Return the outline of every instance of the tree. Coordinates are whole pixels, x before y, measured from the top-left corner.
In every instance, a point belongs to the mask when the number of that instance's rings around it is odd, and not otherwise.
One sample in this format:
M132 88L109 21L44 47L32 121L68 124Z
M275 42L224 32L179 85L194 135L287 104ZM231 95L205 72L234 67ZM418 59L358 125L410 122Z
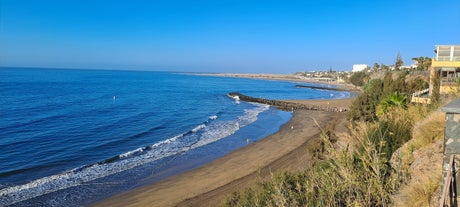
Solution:
M424 57L420 56L422 57L415 57L411 59L414 60L417 64L417 70L428 70L431 65L432 61L432 59L428 57Z
M368 77L368 76L365 71L359 71L361 72L356 72L350 77L350 81L353 85L358 86L363 86L366 81L367 81Z
M393 80L392 73L390 72L386 72L383 80L383 89L382 91L384 96L386 96L392 93L393 91L393 86L392 88Z
M386 65L382 63L381 66L381 70L384 71L389 71L390 70L389 66Z
M380 79L374 79L369 82L367 89L353 101L348 115L350 119L355 120L368 121L366 122L377 121L376 110L376 106L380 103L380 99L382 95L383 89L383 81Z
M403 65L403 61L399 52L398 52L395 63L395 70L400 70L402 65Z
M369 67L371 66L366 66L365 71L368 71L369 72L371 68Z
M397 107L405 109L407 108L407 96L403 95L401 95L397 92L394 92L381 101L377 107L376 111L378 116L381 117L386 113L387 113L389 109L393 107Z
M380 65L378 63L374 63L373 69L374 71L378 71L380 69Z
M432 64L432 59L428 57L425 57L425 59L423 65L423 66L425 70L429 70L429 69Z

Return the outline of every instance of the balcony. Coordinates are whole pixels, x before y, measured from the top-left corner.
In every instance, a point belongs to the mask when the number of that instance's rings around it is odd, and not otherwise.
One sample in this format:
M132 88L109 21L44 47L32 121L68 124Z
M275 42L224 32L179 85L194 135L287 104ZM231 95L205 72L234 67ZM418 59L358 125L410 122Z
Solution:
M460 62L460 45L437 45L436 48L435 53L436 51L436 57L434 58L434 62Z
M434 59L437 61L460 61L460 56L439 56Z

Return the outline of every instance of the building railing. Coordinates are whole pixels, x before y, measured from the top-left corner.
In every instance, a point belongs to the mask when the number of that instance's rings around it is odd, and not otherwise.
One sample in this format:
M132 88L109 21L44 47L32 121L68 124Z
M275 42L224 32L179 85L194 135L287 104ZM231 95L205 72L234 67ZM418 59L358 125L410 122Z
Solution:
M449 164L446 177L441 196L439 207L443 207L448 206L452 207L453 206L458 206L457 199L456 177L455 158L455 157L453 153L450 157Z
M419 97L425 95L429 93L429 89L430 88L419 91L413 93L412 96L415 97Z
M460 61L460 56L454 56L453 55L452 60L451 60L451 56L437 56L439 57L435 57L435 61L456 61Z

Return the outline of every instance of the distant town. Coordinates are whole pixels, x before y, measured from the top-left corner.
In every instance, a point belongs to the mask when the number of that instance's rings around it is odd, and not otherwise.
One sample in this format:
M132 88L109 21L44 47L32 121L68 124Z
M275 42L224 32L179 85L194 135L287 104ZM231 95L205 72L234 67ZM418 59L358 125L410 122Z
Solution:
M351 71L336 71L331 68L328 70L318 71L314 71L298 72L294 74L297 75L301 77L301 78L319 81L336 82L340 83L342 82L346 82L347 79L350 78L353 73L358 72L376 72L399 71L403 71L407 72L414 71L424 71L428 70L432 62L432 58L428 57L416 57L412 58L414 64L408 65L404 65L401 57L399 53L393 65L388 65L376 63L372 66L365 64L354 64Z

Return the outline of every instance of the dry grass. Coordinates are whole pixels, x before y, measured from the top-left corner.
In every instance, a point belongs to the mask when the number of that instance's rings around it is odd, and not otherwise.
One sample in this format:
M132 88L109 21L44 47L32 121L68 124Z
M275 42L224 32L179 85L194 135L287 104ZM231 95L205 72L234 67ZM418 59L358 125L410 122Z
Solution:
M287 172L281 172L274 174L271 180L267 182L263 182L258 186L241 193L237 192L231 195L226 201L224 206L386 206L392 202L391 195L399 185L400 179L398 174L392 174L385 152L386 143L381 136L388 134L384 132L375 133L381 129L378 124L361 123L352 129L348 139L354 140L356 150L339 150L335 149L327 136L322 137L324 157L320 160L310 169L304 172L294 174Z
M398 198L397 198L395 202L395 206L418 207L428 207L432 205L433 201L433 195L438 191L440 187L441 173L434 170L422 178L420 182L414 182L409 185L407 185L402 188Z
M272 179L244 192L235 192L227 200L223 206L387 206L391 205L402 206L430 206L434 194L439 188L441 178L440 165L429 163L432 159L428 156L428 163L424 163L420 168L426 171L399 190L400 185L409 181L408 176L409 169L414 161L414 151L428 147L443 137L445 122L445 115L439 110L439 106L410 105L407 109L397 108L390 110L380 118L378 122L364 123L355 123L348 134L338 140L349 140L349 146L339 149L335 148L326 132L322 138L321 150L322 154L314 166L304 172L294 174L286 172L281 172L273 175ZM394 200L394 194L399 191L398 197ZM393 153L398 149L398 153Z
M445 118L445 114L439 108L426 115L424 119L422 115L417 123L415 123L412 135L414 137L401 148L400 155L401 158L400 163L406 168L410 168L413 163L416 159L428 159L424 161L426 166L423 172L416 175L414 171L418 171L421 169L412 169L412 180L401 188L395 200L395 206L421 207L426 206L430 206L434 203L432 199L439 190L441 182L442 169L441 171L442 157L441 159L433 162L425 157L414 157L414 153L420 156L425 153L437 153L436 146L444 136Z
M414 149L419 149L432 143L437 140L444 138L445 118L445 113L439 110L437 110L426 117L423 121L419 122L414 126L413 135L412 146L413 144Z

